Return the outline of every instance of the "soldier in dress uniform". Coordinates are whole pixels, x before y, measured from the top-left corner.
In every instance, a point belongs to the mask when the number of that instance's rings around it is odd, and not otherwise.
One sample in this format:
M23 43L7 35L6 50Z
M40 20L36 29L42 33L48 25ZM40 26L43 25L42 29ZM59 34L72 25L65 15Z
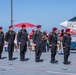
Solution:
M2 27L0 27L0 59L2 59L2 54L4 43L4 34L2 30Z
M34 34L33 36L33 40L35 47L35 61L37 62L41 62L40 57L42 52L41 49L41 44L42 36L42 32L40 31L41 29L41 25L37 25L37 29Z
M62 44L63 42L64 54L64 62L62 63L66 64L70 64L70 61L68 61L68 58L70 54L70 50L71 40L70 29L69 30L67 27L66 32L63 37Z
M25 61L25 56L27 49L27 47L28 35L26 28L26 25L24 24L22 24L22 29L18 32L18 36L17 37L18 43L20 46L20 59L21 61Z
M59 63L57 62L59 61L55 60L55 56L57 51L57 36L56 31L57 33L57 28L55 27L51 30L53 30L49 37L49 42L51 49L51 61L49 62L54 63Z
M13 56L14 46L15 35L16 35L15 31L12 30L14 29L13 26L9 26L9 31L6 33L5 38L6 44L8 44L8 54L9 60L13 60Z

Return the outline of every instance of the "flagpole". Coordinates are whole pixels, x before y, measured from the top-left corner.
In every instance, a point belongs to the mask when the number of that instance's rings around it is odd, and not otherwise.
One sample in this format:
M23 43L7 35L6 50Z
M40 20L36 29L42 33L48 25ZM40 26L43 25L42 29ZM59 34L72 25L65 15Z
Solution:
M13 24L13 0L11 0L11 27Z

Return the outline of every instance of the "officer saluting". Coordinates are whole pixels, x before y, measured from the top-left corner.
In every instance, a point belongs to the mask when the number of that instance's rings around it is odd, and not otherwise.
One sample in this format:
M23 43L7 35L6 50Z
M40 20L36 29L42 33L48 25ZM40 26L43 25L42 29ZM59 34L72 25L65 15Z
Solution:
M22 28L18 33L17 40L18 40L18 44L20 44L20 59L21 61L25 61L25 54L27 50L27 47L28 35L26 28L26 25L24 24L23 23Z
M49 38L49 42L51 49L51 61L49 62L54 63L59 63L57 62L59 61L55 60L55 56L57 51L57 36L56 31L57 33L57 28L55 27L51 30L53 30Z
M16 35L15 31L12 30L14 29L13 26L9 26L9 31L6 33L5 38L6 44L8 44L8 52L9 60L14 60L12 59L13 57L14 45L15 35Z
M70 62L68 60L69 54L70 56L70 50L71 40L70 29L69 30L67 27L66 32L63 37L62 44L63 42L64 54L64 62L62 63L66 64L70 64Z
M2 30L2 27L0 27L0 60L2 58L2 54L4 43L4 34Z
M42 33L40 30L41 30L41 25L37 25L37 29L33 36L33 41L35 45L35 61L37 62L41 62L40 57L42 52L41 49L41 45Z

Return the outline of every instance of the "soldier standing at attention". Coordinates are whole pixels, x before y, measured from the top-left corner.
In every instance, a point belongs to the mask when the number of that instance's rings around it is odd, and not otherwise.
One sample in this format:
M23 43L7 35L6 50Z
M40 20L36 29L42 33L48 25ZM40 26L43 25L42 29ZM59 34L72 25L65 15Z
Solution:
M37 29L33 36L33 40L35 47L35 61L37 62L41 62L40 57L42 52L41 49L41 45L42 33L40 30L41 30L41 25L37 25Z
M66 32L63 37L62 44L63 42L64 54L64 62L63 63L67 65L71 63L72 62L68 61L68 58L70 54L70 50L71 40L70 29L69 30L67 27Z
M2 27L0 27L0 59L2 59L2 54L4 43L4 34L2 30Z
M22 28L18 33L17 39L18 43L20 46L20 59L21 61L25 61L25 56L27 49L27 47L28 35L26 28L26 25L24 24L23 23Z
M13 60L13 56L14 46L15 35L16 35L15 31L12 30L14 29L13 26L9 26L9 31L6 33L5 38L6 44L8 44L8 54L9 60Z
M49 62L54 63L59 63L57 62L59 61L55 60L55 56L57 51L57 36L56 31L57 33L57 28L55 27L51 30L53 30L51 34L50 33L49 42L51 49L51 61Z

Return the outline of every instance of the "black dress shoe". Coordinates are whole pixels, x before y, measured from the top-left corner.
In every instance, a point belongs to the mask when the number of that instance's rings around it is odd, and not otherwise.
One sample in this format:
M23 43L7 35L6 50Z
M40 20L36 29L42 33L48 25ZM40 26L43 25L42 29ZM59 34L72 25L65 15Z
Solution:
M20 59L20 61L24 61L24 59Z
M43 59L41 59L37 61L42 62L43 62Z
M54 61L50 61L51 63L56 64L59 62L56 60Z
M71 61L68 61L68 64L71 64Z
M72 62L69 61L67 62L63 62L63 64L68 65Z
M50 61L50 63L54 63L54 61Z
M39 62L39 60L35 60L35 62Z
M9 58L10 61L12 61L12 58Z
M58 63L58 60L53 61L56 63Z
M27 59L23 59L23 61L27 61Z

